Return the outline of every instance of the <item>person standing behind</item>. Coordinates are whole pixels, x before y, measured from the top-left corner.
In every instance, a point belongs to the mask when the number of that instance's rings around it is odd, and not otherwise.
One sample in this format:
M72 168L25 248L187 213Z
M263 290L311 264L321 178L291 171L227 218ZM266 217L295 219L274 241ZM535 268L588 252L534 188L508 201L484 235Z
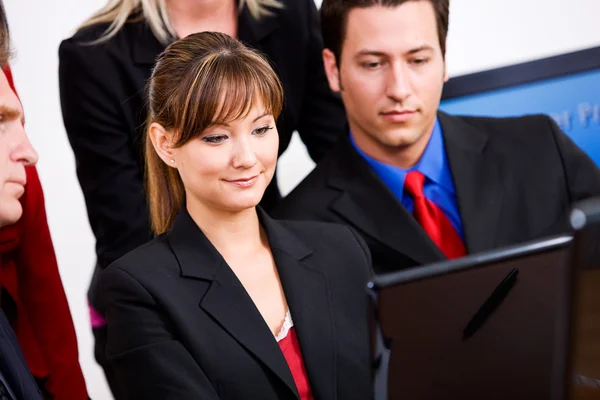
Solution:
M350 132L315 169L280 205L273 215L284 218L345 222L361 233L370 247L376 272L388 272L519 243L569 231L568 211L574 202L600 195L600 171L593 161L564 134L548 116L527 116L519 118L483 118L451 116L438 110L443 86L448 77L445 61L446 39L449 23L449 0L324 0L321 9L321 21L325 47L323 57L330 87L341 94L349 120Z
M2 133L0 137L0 306L15 333L29 368L45 397L49 399L88 399L87 390L79 363L76 335L67 301L62 284L47 222L42 188L34 165L37 161L37 154L31 145L23 128L23 111L15 90L8 62L10 47L8 28L3 28L1 38L2 42L0 60L0 126ZM1 14L5 22L4 9Z
M318 162L347 127L342 102L328 87L321 57L322 41L318 24L318 14L313 0L166 0L111 0L105 7L84 23L75 35L62 43L59 52L59 76L61 103L64 123L77 165L77 174L85 198L89 221L96 239L97 268L90 286L89 295L94 334L98 343L95 356L101 365L106 365L103 354L105 330L103 326L103 307L98 296L98 274L113 261L152 238L143 183L143 162L141 145L146 114L146 83L157 55L172 41L194 32L219 31L238 38L246 44L259 50L269 58L283 83L285 95L284 108L277 122L280 138L279 155L289 146L293 131L298 131L312 159ZM269 212L280 197L275 177L267 190L261 204Z
M171 44L159 58L150 79L148 132L145 147L147 180L152 226L158 236L110 265L101 276L101 288L107 311L107 354L124 399L226 399L297 400L326 399L362 400L371 398L370 347L366 285L370 275L370 255L364 242L347 226L314 222L273 221L258 205L276 170L278 134L275 122L283 103L282 85L265 58L222 33L208 32L193 34Z

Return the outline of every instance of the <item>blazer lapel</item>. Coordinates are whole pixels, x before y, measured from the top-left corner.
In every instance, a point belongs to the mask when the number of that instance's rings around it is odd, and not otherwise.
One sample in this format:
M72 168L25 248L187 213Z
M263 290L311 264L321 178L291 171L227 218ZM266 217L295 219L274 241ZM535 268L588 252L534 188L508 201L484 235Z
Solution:
M441 111L438 116L442 127L448 157L456 190L466 244L469 254L493 249L500 221L501 209L505 190L503 177L501 173L505 159L502 154L495 153L487 146L488 142L487 134L465 122L462 118L449 116Z
M271 331L245 289L222 257L194 222L187 212L183 211L178 217L169 235L169 242L180 264L183 277L191 279L199 279L212 281L209 287L199 302L199 306L216 320L232 337L266 366L287 385L293 395L298 398L296 386L286 361Z
M329 185L342 191L340 195L329 207L354 227L391 248L413 259L416 264L428 264L445 258L440 250L431 240L412 216L388 189L383 182L379 179L366 162L353 148L348 138L343 138L334 149L333 160L329 176Z
M220 269L208 291L200 303L201 308L209 314L232 336L243 346L274 372L288 387L297 399L298 397L296 386L286 361L274 337L257 308L235 275L229 268L225 267Z
M315 399L337 399L336 386L336 345L334 331L334 318L329 296L329 285L327 276L323 271L323 267L315 263L315 259L311 257L312 251L302 243L300 239L280 224L262 213L263 226L267 232L272 250L298 338L312 391Z
M240 12L238 20L238 39L251 47L262 50L261 41L269 35L279 27L279 19L276 15L281 11L278 9L270 9L272 15L265 16L258 20L253 18L248 9L247 5L244 5Z

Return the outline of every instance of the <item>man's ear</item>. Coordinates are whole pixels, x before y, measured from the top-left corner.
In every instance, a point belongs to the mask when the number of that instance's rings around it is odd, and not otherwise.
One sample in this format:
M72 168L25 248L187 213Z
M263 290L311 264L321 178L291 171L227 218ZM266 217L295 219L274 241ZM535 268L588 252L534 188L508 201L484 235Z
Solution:
M449 79L449 75L448 70L445 59L444 62L444 71L443 82L446 83Z
M328 49L324 49L322 52L322 56L325 70L329 84L330 89L334 92L340 92L342 89L340 73L335 55L332 51Z

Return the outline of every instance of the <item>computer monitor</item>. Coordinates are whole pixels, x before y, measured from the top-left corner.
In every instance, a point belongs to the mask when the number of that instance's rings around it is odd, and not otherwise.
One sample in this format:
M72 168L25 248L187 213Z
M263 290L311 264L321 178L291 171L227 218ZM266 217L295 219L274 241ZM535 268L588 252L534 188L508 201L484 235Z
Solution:
M564 400L566 394L570 321L572 270L569 260L571 236L560 236L474 255L374 277L368 287L373 307L371 315L373 326L373 379L375 400L484 399L488 400L521 399Z
M524 63L453 78L448 81L444 88L440 109L452 115L466 115L499 117L516 116L531 114L545 114L553 117L564 132L600 166L600 47L589 49Z
M576 268L575 280L572 289L575 295L571 315L572 320L570 365L569 374L574 378L570 383L571 400L586 399L600 399L600 199L591 199L576 204L573 208L570 219L574 234L572 263Z

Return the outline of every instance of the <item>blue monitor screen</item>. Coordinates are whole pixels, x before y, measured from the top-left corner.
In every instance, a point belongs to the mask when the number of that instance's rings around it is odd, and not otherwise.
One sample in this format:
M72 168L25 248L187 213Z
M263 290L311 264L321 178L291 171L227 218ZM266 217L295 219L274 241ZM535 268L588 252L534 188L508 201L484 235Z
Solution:
M597 69L514 86L491 90L443 100L439 109L453 115L470 115L500 117L542 113L553 117L564 132L600 166L600 69Z

